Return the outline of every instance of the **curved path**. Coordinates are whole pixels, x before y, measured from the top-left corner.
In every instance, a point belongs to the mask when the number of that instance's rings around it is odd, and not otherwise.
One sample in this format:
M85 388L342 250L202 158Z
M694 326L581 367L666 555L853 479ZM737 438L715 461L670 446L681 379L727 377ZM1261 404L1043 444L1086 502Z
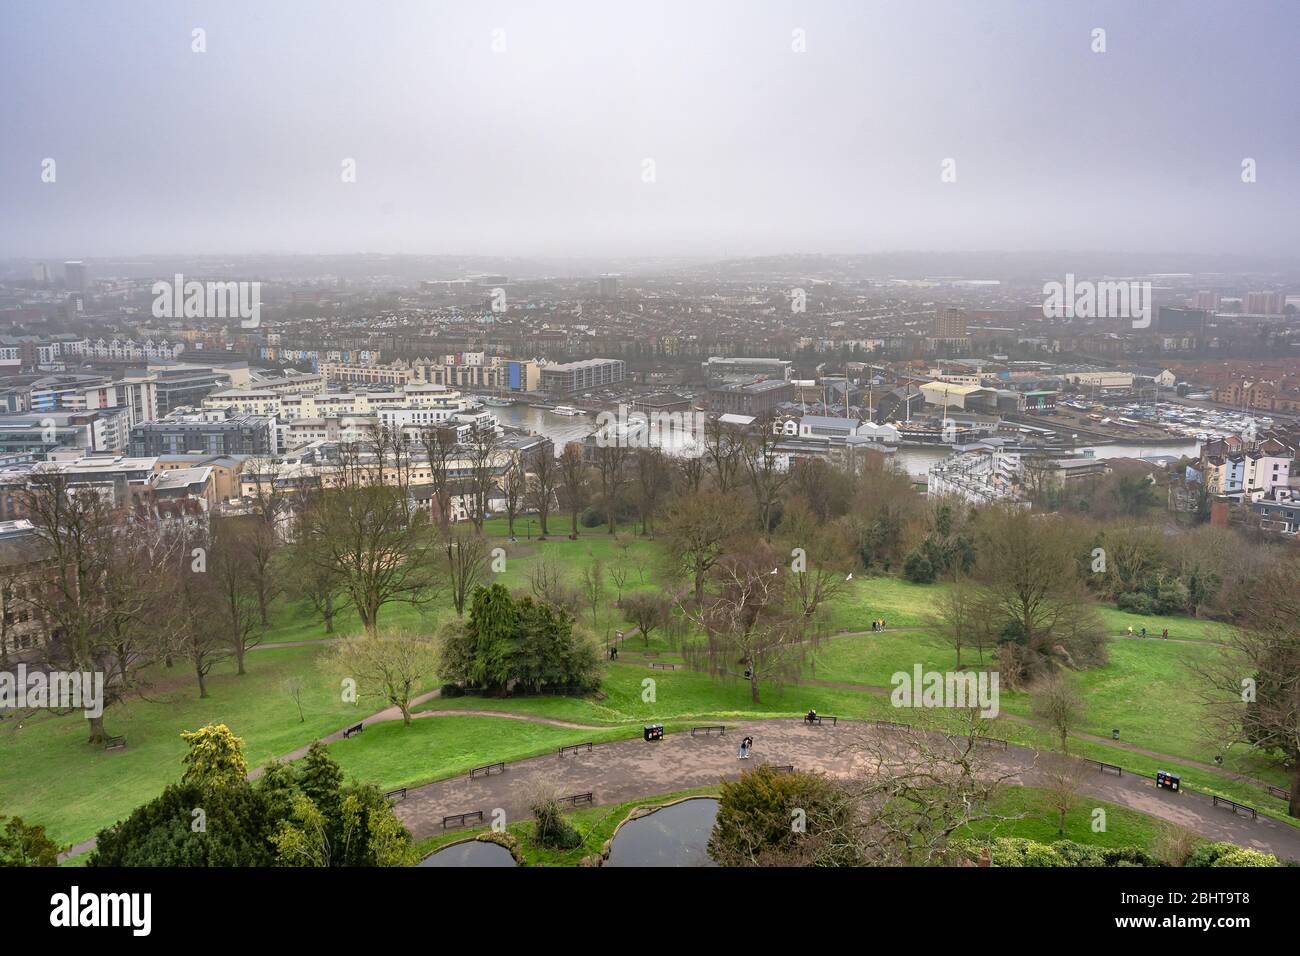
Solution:
M562 758L554 754L508 763L505 773L472 779L465 775L412 789L395 810L417 841L442 832L442 817L481 809L487 817L496 807L505 810L507 820L527 817L527 795L537 786L549 787L561 794L592 792L595 805L616 804L648 796L717 784L720 780L737 778L750 764L737 761L736 746L742 736L754 736L754 762L789 765L842 778L861 777L866 771L866 756L848 746L854 734L888 735L892 732L846 721L843 727L810 727L798 718L778 718L729 724L725 736L692 737L685 733L671 734L656 744L634 739L597 745L590 751ZM1226 841L1289 858L1300 859L1300 829L1262 816L1256 822L1213 806L1211 796L1190 792L1173 793L1157 790L1152 780L1127 774L1120 777L1098 774L1086 778L1079 792L1157 817L1216 841ZM992 760L1015 775L1014 783L1031 786L1040 781L1033 750L1012 746Z

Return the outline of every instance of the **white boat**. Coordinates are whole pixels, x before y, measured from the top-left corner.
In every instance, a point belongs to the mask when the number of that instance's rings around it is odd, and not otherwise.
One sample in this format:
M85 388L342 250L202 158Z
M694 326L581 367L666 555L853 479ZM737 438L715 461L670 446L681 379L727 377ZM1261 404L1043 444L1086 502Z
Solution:
M582 410L569 406L560 405L550 410L555 414L567 416L579 416L585 414Z

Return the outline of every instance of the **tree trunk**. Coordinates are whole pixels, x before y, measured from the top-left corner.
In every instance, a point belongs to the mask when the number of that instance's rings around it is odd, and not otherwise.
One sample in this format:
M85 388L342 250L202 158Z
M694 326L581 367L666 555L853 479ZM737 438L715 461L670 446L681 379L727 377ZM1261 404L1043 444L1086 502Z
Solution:
M334 610L332 594L326 594L324 602L323 615L324 619L325 631L328 634L334 632Z
M233 646L237 667L237 676L243 676L246 674L245 663L245 658L247 651L242 639L237 638Z
M196 674L199 686L200 694L200 699L206 699L208 695L206 688L206 679L204 669L201 664L196 664Z
M1300 818L1300 760L1295 760L1292 774L1288 812L1291 817Z
M92 744L101 745L106 741L106 734L104 729L103 716L101 715L96 717L88 717L89 731L88 743Z
M760 696L759 687L756 669L750 664L751 678L750 677L751 698L752 703L757 704L761 703Z

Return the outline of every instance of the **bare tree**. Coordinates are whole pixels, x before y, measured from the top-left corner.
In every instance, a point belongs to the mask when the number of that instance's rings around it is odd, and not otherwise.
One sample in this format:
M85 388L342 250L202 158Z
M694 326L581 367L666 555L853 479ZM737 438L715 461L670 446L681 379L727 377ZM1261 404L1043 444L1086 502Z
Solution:
M705 426L705 457L712 471L716 491L724 495L731 491L735 484L743 453L743 443L741 437L735 428L716 419L712 419Z
M783 457L776 452L779 439L767 421L762 421L744 438L741 459L748 475L758 514L759 525L765 540L770 540L772 529L772 513L781 496L781 491L790 479L790 474Z
M706 458L702 455L698 457L687 456L674 459L672 472L674 485L679 494L697 494L701 489L708 471Z
M615 443L600 445L595 449L595 464L601 487L601 495L606 515L609 535L615 534L621 489L628 483L627 464L631 450L624 445Z
M487 540L477 531L463 529L460 525L454 525L441 535L438 547L442 561L441 570L447 582L457 616L461 618L474 587L480 582L486 562Z
M671 603L665 596L655 593L636 593L629 596L623 605L624 619L635 626L648 647L651 634L658 628L667 623L671 612Z
M539 540L545 540L548 534L548 518L555 499L556 489L560 479L560 467L548 446L536 458L533 464L533 477L529 487L528 496L529 507L538 513L540 529Z
M321 492L309 499L301 534L302 552L312 564L337 569L350 605L355 607L367 634L376 635L381 608L394 601L420 605L433 597L427 555L433 545L428 527L417 516L408 521L406 501L400 490L371 481L373 471L359 459L354 448L340 448L340 463Z
M843 590L854 563L848 534L837 524L824 525L819 523L814 513L800 497L789 502L782 516L781 528L783 547L787 547L791 558L793 591L804 617L811 620L820 608Z
M583 569L582 584L583 595L592 612L593 630L597 627L597 615L604 593L604 569L601 560L595 559Z
M1003 814L996 810L1001 793L1018 780L1015 768L1001 766L982 740L988 736L989 723L974 708L939 717L932 731L907 732L863 727L853 730L846 745L861 770L852 786L862 809L862 827L857 836L868 865L893 866L926 866L952 862L950 842L980 820L1017 820L1022 814Z
M20 509L32 523L34 540L43 553L44 563L24 598L42 624L43 642L39 664L57 670L105 673L103 700L105 709L120 701L142 683L144 672L162 651L152 619L160 604L163 569L152 562L159 560L137 532L120 530L121 513L99 492L73 489L60 472L38 470L30 476L28 488L20 494ZM88 717L91 743L104 743L104 715Z
M654 521L663 495L669 485L670 478L668 462L661 448L656 445L650 448L638 449L635 455L635 469L637 485L637 504L641 525L641 534L653 537L654 529Z
M1058 835L1065 836L1065 826L1068 815L1079 803L1082 789L1089 775L1087 765L1077 759L1064 754L1040 754L1038 760L1038 778L1049 806L1057 812Z
M1068 752L1070 735L1085 718L1086 714L1085 700L1073 680L1062 674L1056 673L1035 683L1030 689L1031 709L1034 716L1046 723L1058 739L1062 753Z
M703 602L705 582L710 571L722 557L731 541L741 530L744 520L732 503L716 492L705 491L677 499L666 515L665 525L669 541L667 552L676 572L685 574L692 580L695 603L699 604Z
M438 425L420 431L420 444L430 471L430 479L441 525L444 531L450 523L452 471L452 463L456 460L458 452L455 429Z
M589 479L587 466L583 459L581 444L570 442L565 447L559 459L560 482L565 501L565 505L571 516L571 531L570 538L576 540L578 536L578 516L587 499Z
M501 452L501 446L499 438L493 430L478 435L471 447L469 458L471 495L468 512L476 530L481 532L489 510L489 502L493 488L497 479L497 470Z
M723 557L712 570L719 588L716 597L700 606L682 609L684 614L704 631L704 642L687 637L682 650L692 666L718 675L741 676L749 683L752 703L761 703L760 690L762 683L797 680L803 660L816 642L819 634L791 607L789 579L771 550L757 544L740 552ZM736 664L743 668L743 676L735 673Z
M524 463L521 457L515 453L505 475L503 491L506 507L508 538L515 540L514 527L515 520L525 505L528 478Z
M618 555L608 568L608 575L616 590L616 606L621 606L623 595L623 591L626 585L629 572L625 555Z
M246 674L246 653L260 642L263 632L259 611L261 594L256 568L249 557L256 547L256 540L262 531L257 525L244 522L237 518L217 518L212 521L208 541L207 570L207 587L200 592L210 605L205 611L221 623L220 629L226 636L226 645L234 656L239 676Z

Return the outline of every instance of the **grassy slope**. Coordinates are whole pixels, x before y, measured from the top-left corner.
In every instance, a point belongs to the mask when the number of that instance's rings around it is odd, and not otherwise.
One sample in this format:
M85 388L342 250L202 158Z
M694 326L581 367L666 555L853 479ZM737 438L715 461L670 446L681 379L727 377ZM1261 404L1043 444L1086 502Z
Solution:
M18 729L16 720L0 723L0 811L44 822L56 838L70 842L88 837L180 776L181 731L222 720L244 738L251 765L290 751L379 708L377 703L354 708L339 701L336 680L315 666L320 648L261 650L249 658L249 675L237 679L226 666L210 680L211 700L198 702L192 677L180 669L167 673L149 697L109 713L109 731L128 735L129 750L111 755L88 750L79 718L37 715ZM610 726L610 737L634 734L645 720L795 715L811 707L845 716L899 718L883 697L807 684L764 688L760 705L751 704L747 684L684 671L651 671L644 662L625 659L610 668L601 699L529 698L487 702L473 698L440 702L446 708L492 708ZM1164 642L1114 641L1109 667L1080 675L1090 704L1085 730L1105 736L1118 725L1127 743L1208 763L1214 752L1196 736L1197 710L1185 661L1213 649ZM884 616L892 630L825 642L810 658L807 676L827 681L888 686L890 674L920 662L926 669L950 670L956 656L932 631L938 589L891 579L860 577L848 584L832 609L831 624L838 631L868 631L872 619ZM445 731L418 730L405 737L395 728L377 728L334 749L348 771L391 787L463 771L463 764L514 758L594 733L500 721L490 749ZM524 539L524 525L517 526L518 542L506 540L504 520L489 521L488 534L507 551L506 572L493 578L513 589L527 589L528 571L544 552L560 558L575 586L590 560L629 565L627 591L659 589L661 550L655 542L635 539L625 552L602 530L585 530L576 542L553 533L568 526L557 519L548 542ZM314 640L328 636L307 609L282 602L277 605L267 642ZM422 609L398 604L385 609L381 623L430 631L452 616L444 599ZM1275 814L1274 804L1257 789L1184 766L1187 785L1234 796ZM1149 634L1169 625L1172 637L1188 640L1222 640L1223 626L1188 618L1146 618ZM1159 761L1099 744L1080 744L1080 752L1142 772L1153 772ZM614 604L614 587L608 582L594 631L601 637L626 625ZM284 679L299 674L307 679L304 723L283 689ZM1046 747L1050 742L1037 729L1002 723L1000 732L1017 742ZM1227 765L1281 783L1282 775L1242 755L1227 754ZM1113 633L1144 620L1112 609L1101 610ZM660 633L648 645L662 661L681 660ZM1012 714L1029 713L1024 695L1003 694L1003 709ZM338 634L358 633L356 615L344 614L338 620ZM405 743L429 733L434 742L431 751ZM655 681L656 701L642 701L646 679ZM635 637L626 646L632 652L647 646ZM580 619L591 628L589 611Z

